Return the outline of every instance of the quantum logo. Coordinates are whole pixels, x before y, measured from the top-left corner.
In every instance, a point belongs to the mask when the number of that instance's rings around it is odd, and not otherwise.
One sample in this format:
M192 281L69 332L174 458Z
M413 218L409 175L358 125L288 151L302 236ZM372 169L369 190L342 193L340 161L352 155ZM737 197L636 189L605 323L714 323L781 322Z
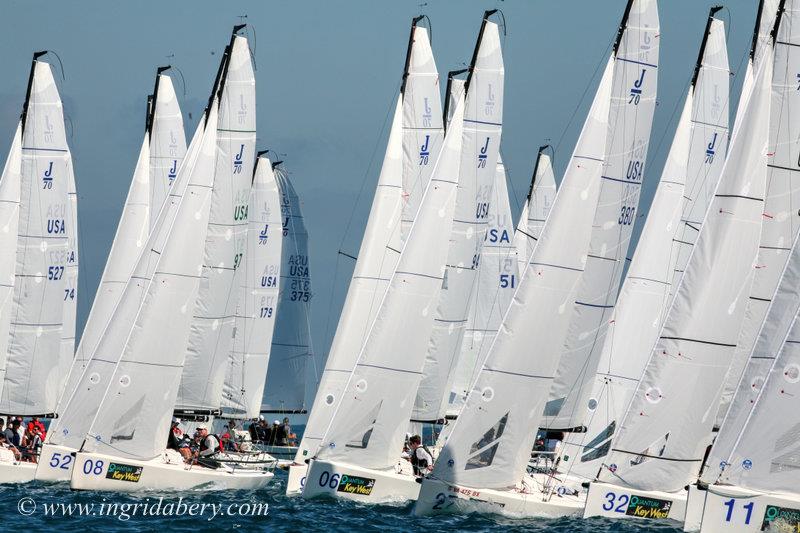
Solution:
M630 98L628 104L632 103L635 105L639 105L642 91L642 87L644 78L645 77L646 69L642 69L639 79L634 82L633 86L630 90Z
M713 163L714 158L715 154L715 147L718 134L714 132L711 142L708 143L705 155L705 163L709 164Z
M423 127L431 127L432 123L432 110L429 104L427 96L424 99L424 111L422 115L422 119Z
M264 228L259 234L258 240L260 245L264 245L267 243L268 239L268 234L269 224L265 224Z
M243 164L243 154L244 146L245 145L241 144L239 153L234 156L233 169L233 174L238 174L242 172Z
M420 159L420 166L428 165L430 152L429 146L429 142L430 136L426 134L425 137L425 143L421 146L419 155Z
M487 136L484 146L480 148L480 152L478 156L478 168L485 168L487 163L488 155L487 155L490 138Z
M51 161L47 170L45 170L42 179L43 185L43 189L53 189L53 179L52 174L53 166L53 162Z

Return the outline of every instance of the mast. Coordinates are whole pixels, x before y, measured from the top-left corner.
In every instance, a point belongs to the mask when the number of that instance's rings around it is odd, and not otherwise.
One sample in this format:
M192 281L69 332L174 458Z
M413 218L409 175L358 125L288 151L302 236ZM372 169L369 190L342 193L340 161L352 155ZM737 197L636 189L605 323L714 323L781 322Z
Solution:
M413 18L412 21L409 38L405 63L402 78L402 82L400 92L401 94L405 94L406 85L409 75L409 71L416 27L418 22L427 17L424 15L420 15Z
M445 100L445 104L443 108L443 123L446 132L448 121L449 112L450 110L451 100L450 96L452 88L453 79L457 76L470 71L469 67L465 69L455 70L448 72L448 77L445 94L446 96Z
M710 8L709 14L704 32L703 37L696 62L695 67L690 85L694 87L696 83L702 64L708 38L710 34L711 26L714 19L714 15L724 7L720 5L715 5ZM751 52L751 58L752 56L752 50Z
M26 119L29 106L32 87L34 77L35 67L38 58L48 53L48 51L42 51L34 52L27 86L25 99L20 119L22 126L22 131L24 135L26 124Z
M635 0L628 0L623 16L620 23L614 45L612 51L612 55L616 56L619 47L627 25L632 7Z
M464 89L465 95L468 93L479 52L488 19L488 18L499 10L493 9L485 11L472 57L468 71L468 75L466 80Z
M548 143L539 147L536 160L534 167L528 193L526 198L528 202L530 202L535 184L536 179L538 172L541 158L545 150L551 147Z

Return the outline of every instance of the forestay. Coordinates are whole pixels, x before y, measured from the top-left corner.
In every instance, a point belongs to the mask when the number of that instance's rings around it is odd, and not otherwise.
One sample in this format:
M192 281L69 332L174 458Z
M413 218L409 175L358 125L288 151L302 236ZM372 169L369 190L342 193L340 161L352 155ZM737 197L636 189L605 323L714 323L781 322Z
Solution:
M380 175L350 284L328 357L296 457L298 463L316 451L353 368L395 269L403 242L401 229L413 222L416 211L410 213L411 205L420 206L415 196L415 184L428 182L441 146L442 129L438 74L425 28L416 26L420 18L412 20L403 86L396 105Z
M489 201L488 229L481 249L477 275L471 293L465 332L460 352L454 363L451 389L447 407L449 415L457 415L476 373L479 369L496 335L519 280L516 251L512 242L513 234L513 224L510 208L505 167L498 157L494 183Z
M318 374L310 333L310 316L313 293L310 272L308 235L303 219L299 198L288 177L288 173L278 165L274 170L280 196L280 205L282 221L283 245L280 272L278 311L271 348L265 387L260 410L274 412L292 412L305 410L316 390Z
M68 175L71 158L66 139L62 104L49 63L37 60L44 53L38 53L34 55L22 119L20 195L19 221L12 309L5 379L0 396L0 412L21 415L47 415L55 412L62 376L59 371L68 245L66 226L68 215Z
M519 273L523 272L534 249L537 241L553 203L557 189L551 159L545 151L548 147L543 145L539 150L528 195L520 216L512 241L516 251Z
M463 128L464 104L463 98L458 104L415 221L410 230L391 280L341 397L334 400L337 406L315 455L321 459L354 464L364 468L383 469L392 467L398 460L424 361L425 347L432 329L436 303L441 286L454 213L459 177Z
M583 433L567 433L560 455L563 469L574 475L587 479L594 479L610 449L610 443L634 393L669 307L675 250L681 243L673 242L677 231L685 224L685 215L693 210L692 196L686 189L706 190L709 181L716 186L727 148L727 131L712 124L727 124L727 112L728 76L723 23L710 16L695 71L697 75L689 89L660 181L608 327L592 392L587 404L587 431ZM708 152L711 139L717 139L719 151L709 157Z
M223 417L258 418L265 382L277 310L283 235L279 193L271 162L264 154L257 159L249 201L248 224L244 261L236 273L239 293L232 352L228 364L224 386Z
M629 0L615 47L612 98L600 196L593 226L587 262L575 303L575 309L545 412L544 428L575 428L585 425L586 405L591 391L610 316L616 301L632 232L636 220L656 99L659 51L659 23L656 0Z
M436 478L461 485L484 488L506 488L515 486L524 475L538 426L572 312L574 299L586 259L592 223L599 195L604 150L606 141L614 61L612 56L608 62L587 118L546 223L493 343L461 410L449 434L443 433L444 445L432 474Z
M81 448L85 451L146 460L159 456L164 450L181 375L192 316L192 308L196 299L202 273L203 255L210 207L217 147L218 99L214 98L205 115L205 127L196 153L180 171L187 174L188 182L171 224L166 231L159 231L162 220L157 223L146 244L147 253L141 255L110 322L80 383L105 384L104 394ZM98 360L116 361L110 368L114 371L108 376L109 366L97 367L106 377L92 370ZM154 261L157 265L151 275L148 271L149 261Z
M0 391L4 385L5 368L13 302L13 290L15 281L16 251L18 240L18 231L20 203L21 159L22 126L20 122L17 127L0 179Z
M425 363L411 419L419 421L435 421L444 418L452 382L452 370L460 350L466 325L471 292L475 284L479 259L488 224L489 205L496 169L502 128L504 69L498 25L488 20L493 11L485 12L465 87L465 103L463 135L458 192L443 285L436 308L433 331L425 349Z
M206 243L203 274L194 313L184 367L175 410L198 410L202 412L216 412L221 408L225 374L233 342L233 330L239 291L234 279L243 257L247 228L248 208L253 164L255 159L256 109L255 78L247 39L234 33L227 49L228 59L222 75L213 190Z
M787 0L779 17L777 34L774 46L775 53L770 114L770 127L767 172L767 188L762 226L762 232L756 271L745 316L737 345L726 380L718 421L722 420L734 394L755 343L761 325L767 313L771 298L778 284L789 254L790 248L800 228L800 160L800 125L795 117L800 111L800 94L797 75L800 70L800 57L797 53L797 48L800 44L800 1Z
M620 426L620 432L612 442L612 452L605 463L608 467L600 473L600 480L618 480L629 486L644 490L678 491L696 478L710 439L725 373L736 344L750 289L760 234L765 187L769 103L772 62L765 59L759 70L742 119L737 123L721 178L697 241L641 380Z

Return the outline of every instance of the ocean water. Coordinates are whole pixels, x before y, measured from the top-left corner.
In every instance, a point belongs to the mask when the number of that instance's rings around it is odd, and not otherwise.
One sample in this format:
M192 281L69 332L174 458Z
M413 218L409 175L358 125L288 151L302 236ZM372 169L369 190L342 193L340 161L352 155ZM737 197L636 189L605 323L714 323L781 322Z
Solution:
M474 514L418 518L413 516L411 505L364 505L341 501L309 501L284 495L286 472L278 471L274 482L267 488L257 491L205 491L121 493L72 492L66 484L47 484L37 483L15 486L0 486L0 522L5 531L48 531L55 527L58 532L132 531L192 532L205 531L336 531L389 533L414 531L427 533L448 532L516 531L562 533L585 532L678 532L679 528L669 523L617 521L602 519L518 519ZM268 511L263 514L263 504L268 504ZM219 512L215 517L212 503ZM201 514L202 503L207 506Z

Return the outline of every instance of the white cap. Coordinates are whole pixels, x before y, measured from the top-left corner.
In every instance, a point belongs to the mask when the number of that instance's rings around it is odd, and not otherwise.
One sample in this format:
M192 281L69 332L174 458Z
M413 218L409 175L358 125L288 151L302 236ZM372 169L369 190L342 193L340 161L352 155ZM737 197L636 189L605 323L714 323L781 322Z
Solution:
M276 419L274 422L274 424L280 424L280 421Z
M259 418L259 420L265 420L265 419L263 415L260 415Z
M204 424L199 424L196 429L199 430L208 430L208 426Z
M176 417L173 417L172 420L173 423L181 423L181 419Z

